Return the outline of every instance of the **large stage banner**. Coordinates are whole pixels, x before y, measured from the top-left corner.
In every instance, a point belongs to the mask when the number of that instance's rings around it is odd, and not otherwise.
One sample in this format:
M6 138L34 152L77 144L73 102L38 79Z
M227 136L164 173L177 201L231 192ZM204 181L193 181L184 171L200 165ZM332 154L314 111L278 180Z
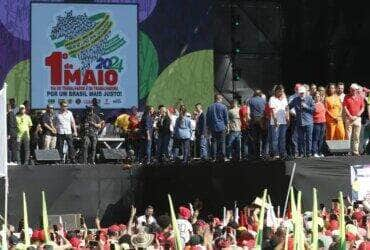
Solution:
M54 3L31 3L31 106L36 109L45 108L48 103L57 106L62 99L69 102L71 108L80 109L90 104L93 98L97 98L102 108L115 109L128 108L138 104L138 13L136 4L88 4Z
M356 166L351 166L351 177L352 195L352 199L355 200L366 200L370 201L370 165L354 165Z

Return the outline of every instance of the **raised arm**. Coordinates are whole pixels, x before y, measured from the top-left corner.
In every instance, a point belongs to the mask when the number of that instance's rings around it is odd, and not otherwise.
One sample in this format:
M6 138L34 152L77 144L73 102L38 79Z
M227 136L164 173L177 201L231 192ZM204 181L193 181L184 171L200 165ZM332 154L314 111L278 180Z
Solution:
M71 124L74 135L75 136L77 136L77 130L75 120L72 113L71 114L72 118L71 119Z

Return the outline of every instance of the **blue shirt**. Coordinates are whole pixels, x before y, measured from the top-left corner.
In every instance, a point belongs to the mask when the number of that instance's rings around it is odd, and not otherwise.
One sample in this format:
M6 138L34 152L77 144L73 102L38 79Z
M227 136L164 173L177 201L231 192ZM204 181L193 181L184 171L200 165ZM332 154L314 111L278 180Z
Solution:
M208 107L207 113L206 118L207 116L207 125L209 129L213 132L220 132L225 131L226 127L227 127L228 121L227 109L225 105L221 103L217 102L215 102L215 103Z
M296 117L295 122L296 125L301 126L313 125L313 115L315 108L314 102L311 96L306 96L302 98L298 96L297 96L289 103L289 107L290 109L294 108L296 113Z
M186 117L180 117L178 118L177 118L174 129L174 132L175 138L180 139L190 139L192 134L191 123L190 118Z
M263 117L266 104L266 100L259 96L253 96L248 102L248 103L250 110L250 114L251 118Z
M154 123L153 119L151 115L146 115L146 116L142 118L141 125L141 131L142 135L146 137L146 136L147 130L151 136L153 132L153 123Z

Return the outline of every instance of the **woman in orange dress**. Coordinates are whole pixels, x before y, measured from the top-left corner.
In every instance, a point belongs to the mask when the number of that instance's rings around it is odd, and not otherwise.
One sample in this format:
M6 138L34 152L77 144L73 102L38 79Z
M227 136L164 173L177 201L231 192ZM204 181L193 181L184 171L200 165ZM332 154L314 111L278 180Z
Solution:
M342 104L339 97L336 93L336 88L335 84L330 84L328 87L327 91L327 95L325 99L326 115L326 140L345 140L345 130L343 121L342 116Z

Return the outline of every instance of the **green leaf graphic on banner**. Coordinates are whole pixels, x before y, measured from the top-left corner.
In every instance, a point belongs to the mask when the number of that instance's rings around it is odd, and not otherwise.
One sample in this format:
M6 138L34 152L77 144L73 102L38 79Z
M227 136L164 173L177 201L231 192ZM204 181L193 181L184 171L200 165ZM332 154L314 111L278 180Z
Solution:
M193 52L178 59L168 66L159 76L153 86L148 97L147 102L150 105L157 106L161 104L168 106L173 105L181 98L190 110L195 104L199 102L203 104L205 107L211 104L213 100L214 90L213 50L203 50L201 51Z
M156 50L152 42L148 36L145 33L141 32L139 34L139 95L140 99L145 98L149 93L158 75L158 70L159 66L158 59L158 55Z
M7 97L10 98L15 98L16 100L17 105L22 104L24 100L29 100L30 75L30 64L29 60L24 60L15 65L10 71L7 75L5 81L8 85L7 92Z

